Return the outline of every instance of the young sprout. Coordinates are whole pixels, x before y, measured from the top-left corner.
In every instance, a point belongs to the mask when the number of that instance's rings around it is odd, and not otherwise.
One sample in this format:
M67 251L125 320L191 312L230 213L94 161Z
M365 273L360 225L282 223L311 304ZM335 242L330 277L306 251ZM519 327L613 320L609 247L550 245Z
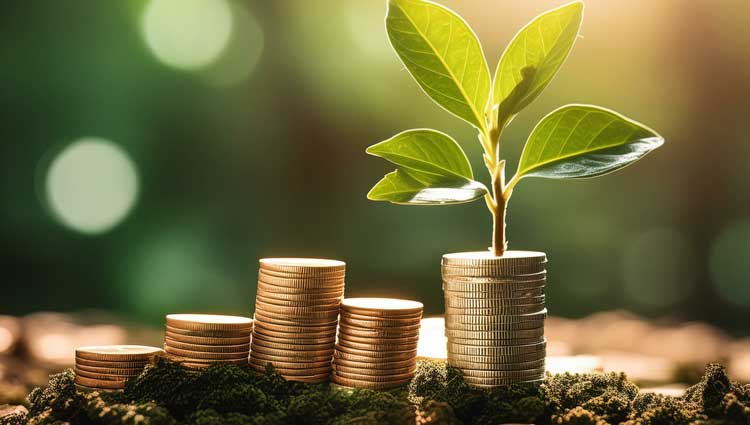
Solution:
M425 93L443 108L476 128L484 153L483 158L491 179L490 188L475 180L469 161L459 144L447 134L431 129L415 129L402 132L367 149L368 154L381 157L396 165L396 170L386 175L367 193L370 200L416 205L436 205L460 203L484 198L493 218L492 250L498 257L506 251L505 218L508 202L518 182L527 177L562 179L590 178L606 174L627 166L663 144L663 138L650 128L608 109L593 105L569 104L554 110L538 122L527 139L515 175L506 180L505 160L499 154L503 132L516 115L537 98L553 78L568 55L578 35L583 15L583 2L576 1L549 11L535 18L517 33L502 55L492 79L481 45L473 31L462 18L447 8L426 0L389 0L386 21L386 29L392 46L407 69Z

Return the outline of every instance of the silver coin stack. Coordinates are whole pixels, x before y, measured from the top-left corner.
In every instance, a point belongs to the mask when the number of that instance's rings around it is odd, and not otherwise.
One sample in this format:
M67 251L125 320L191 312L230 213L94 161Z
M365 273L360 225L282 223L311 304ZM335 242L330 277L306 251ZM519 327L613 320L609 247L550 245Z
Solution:
M544 288L546 281L546 255L540 252L520 251L506 251L503 256L496 257L488 251L447 254L443 256L442 265L443 286L446 310L445 317L445 330L447 339L448 363L452 366L461 369L467 383L477 387L488 388L515 383L540 381L544 378L545 367L546 341L544 337L544 326L546 315Z

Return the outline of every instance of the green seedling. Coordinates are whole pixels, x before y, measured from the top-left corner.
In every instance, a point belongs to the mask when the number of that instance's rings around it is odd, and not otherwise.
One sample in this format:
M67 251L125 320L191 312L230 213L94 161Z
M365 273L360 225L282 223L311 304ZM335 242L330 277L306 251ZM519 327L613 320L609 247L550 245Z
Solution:
M493 218L492 248L495 255L501 256L507 248L505 222L507 204L517 184L526 177L573 179L596 177L618 170L636 161L663 144L663 138L653 130L614 111L594 105L570 104L554 110L538 122L527 139L515 174L506 182L505 160L500 158L500 146L504 130L519 112L536 99L551 81L567 57L579 33L585 5L578 1L567 4L538 16L519 31L503 53L492 78L479 40L464 20L451 10L427 0L389 0L385 25L391 44L406 68L426 94L441 107L475 127L484 152L483 158L491 178L490 188L475 180L471 166L461 146L450 135L431 129L407 130L368 148L366 153L384 158L398 167L387 175L368 192L368 199L410 205L437 205L461 203L484 198Z

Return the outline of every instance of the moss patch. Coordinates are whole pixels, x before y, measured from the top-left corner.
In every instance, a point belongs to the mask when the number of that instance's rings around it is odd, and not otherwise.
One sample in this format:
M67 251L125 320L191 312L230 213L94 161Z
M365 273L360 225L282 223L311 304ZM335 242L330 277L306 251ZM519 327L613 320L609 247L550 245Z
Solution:
M325 384L289 383L269 368L265 374L258 374L247 368L234 365L216 365L200 373L190 373L175 363L160 360L130 382L124 392L76 392L72 370L51 376L48 387L35 389L28 397L29 411L26 417L13 416L0 419L0 424L72 424L206 425L345 424L490 424L509 423L564 424L623 424L632 425L689 424L693 425L750 424L750 386L731 382L722 366L709 364L701 381L689 389L684 397L670 397L638 393L637 387L621 373L549 375L541 385L515 385L489 390L473 389L465 384L459 371L438 362L425 361L419 362L417 374L408 387L388 392L343 389Z

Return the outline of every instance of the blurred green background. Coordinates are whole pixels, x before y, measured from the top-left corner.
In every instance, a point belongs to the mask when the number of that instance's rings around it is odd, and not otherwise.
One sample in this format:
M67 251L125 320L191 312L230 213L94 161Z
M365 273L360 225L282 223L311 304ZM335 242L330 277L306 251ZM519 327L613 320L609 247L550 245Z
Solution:
M405 207L367 201L364 194L390 167L384 161L364 155L365 147L408 128L433 127L453 135L465 148L479 177L487 183L475 131L433 104L418 88L391 50L384 29L385 2L340 0L290 1L169 0L48 2L30 0L4 3L0 17L0 138L0 258L3 284L0 311L14 315L41 310L107 309L158 324L165 313L196 311L251 314L259 256L313 256L346 259L348 266L347 295L409 297L424 301L428 315L443 312L439 259L446 252L484 249L490 242L491 220L483 202L449 207ZM606 106L649 125L665 136L667 144L643 161L614 175L583 181L524 180L516 190L508 212L510 248L547 251L549 259L548 305L552 314L575 317L606 309L625 309L651 317L708 321L736 334L750 334L750 141L746 127L750 100L750 4L742 1L639 1L587 2L582 35L555 81L508 129L504 152L513 171L524 141L536 121L561 104L579 102ZM535 15L563 1L440 1L463 15L480 36L492 70L513 34Z

